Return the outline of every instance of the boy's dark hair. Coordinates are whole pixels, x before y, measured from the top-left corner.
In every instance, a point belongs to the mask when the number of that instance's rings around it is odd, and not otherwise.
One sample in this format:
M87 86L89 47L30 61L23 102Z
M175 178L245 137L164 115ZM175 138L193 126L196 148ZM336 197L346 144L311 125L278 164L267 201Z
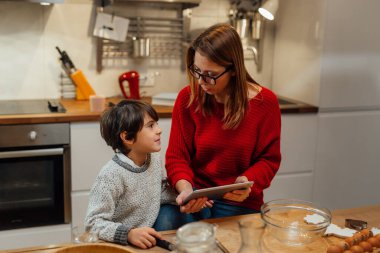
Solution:
M125 154L129 153L129 150L124 147L121 139L120 134L125 131L127 132L126 139L129 140L136 140L137 133L141 130L144 124L144 118L145 114L149 115L154 121L158 121L159 118L157 113L151 105L137 100L123 100L116 105L110 108L103 113L100 122L100 129L101 135L108 145L112 147L115 152L116 149Z

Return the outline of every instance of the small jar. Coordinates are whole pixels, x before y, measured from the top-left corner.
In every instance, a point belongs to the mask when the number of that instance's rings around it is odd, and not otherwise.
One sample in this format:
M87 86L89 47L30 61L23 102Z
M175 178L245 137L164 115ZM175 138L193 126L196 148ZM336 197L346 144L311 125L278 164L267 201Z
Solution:
M184 225L177 230L176 237L176 253L216 253L220 252L218 249L215 238L215 226L211 224L203 222L195 222Z

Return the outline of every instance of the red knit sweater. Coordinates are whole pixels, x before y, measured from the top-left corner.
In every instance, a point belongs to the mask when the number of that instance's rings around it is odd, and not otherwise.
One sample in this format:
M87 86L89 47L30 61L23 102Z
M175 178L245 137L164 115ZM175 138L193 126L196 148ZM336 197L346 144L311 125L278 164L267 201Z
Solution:
M261 92L253 99L249 100L249 108L244 119L236 129L223 129L223 104L218 104L212 116L204 116L200 111L195 112L196 106L194 102L189 108L187 107L190 95L190 89L189 85L180 91L173 110L171 132L166 157L166 167L170 183L174 186L178 180L183 179L187 180L197 189L234 183L237 177L243 175L254 182L250 196L243 202L229 202L237 205L259 210L263 202L263 190L269 186L279 167L281 159L280 145L281 116L277 98L270 90L263 87Z

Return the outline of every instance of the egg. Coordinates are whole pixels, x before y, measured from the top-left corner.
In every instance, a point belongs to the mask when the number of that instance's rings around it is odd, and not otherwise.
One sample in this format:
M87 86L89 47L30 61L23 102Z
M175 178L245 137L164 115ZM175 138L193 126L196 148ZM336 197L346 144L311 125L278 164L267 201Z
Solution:
M363 234L365 238L365 240L373 236L373 234L371 230L367 228L365 230L364 228L361 232L362 236Z
M349 249L351 246L345 241L340 241L334 245L339 246L337 247L341 248L342 251L349 250Z
M328 247L326 253L342 253L343 251L341 248L336 245L332 245Z
M352 246L356 244L356 242L353 237L349 237L345 239L345 243L346 242L351 246Z
M380 241L374 237L371 237L367 239L367 243L368 241L372 246L373 247L380 248Z
M354 253L350 250L346 250L342 253Z
M356 242L356 244L357 244L362 241L363 241L363 237L361 233L359 231L357 234L356 232L353 236L353 237Z
M364 252L363 248L357 245L355 245L351 247L350 250L354 253L364 253Z
M365 241L363 241L359 243L359 246L362 247L365 252L373 252L372 246L369 242Z
M376 239L380 240L380 234L376 234L378 235L374 236Z

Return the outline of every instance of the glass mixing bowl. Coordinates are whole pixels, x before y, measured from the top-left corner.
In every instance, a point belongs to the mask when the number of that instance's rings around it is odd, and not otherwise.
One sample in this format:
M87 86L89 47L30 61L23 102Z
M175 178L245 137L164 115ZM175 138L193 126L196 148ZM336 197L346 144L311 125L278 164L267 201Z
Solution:
M326 208L321 207L311 202L293 199L278 199L263 204L261 208L261 216L266 224L266 229L270 234L281 242L291 246L298 246L307 244L314 241L322 236L331 222L331 212ZM304 221L307 215L312 215L320 219L315 224Z

